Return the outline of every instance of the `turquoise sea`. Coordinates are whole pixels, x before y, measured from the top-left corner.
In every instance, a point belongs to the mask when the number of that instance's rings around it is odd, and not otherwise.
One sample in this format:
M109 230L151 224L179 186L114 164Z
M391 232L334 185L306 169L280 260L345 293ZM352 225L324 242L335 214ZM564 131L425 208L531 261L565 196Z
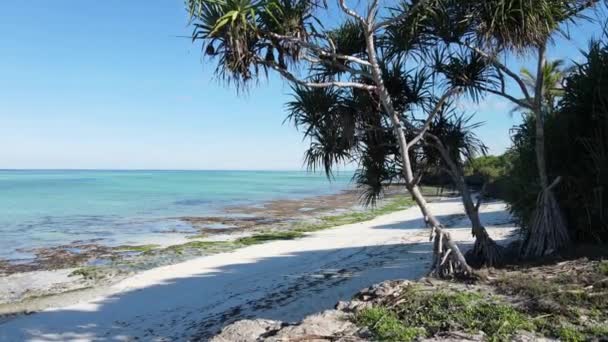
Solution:
M351 173L337 174L331 182L322 174L292 171L143 171L43 170L0 170L0 260L25 261L33 257L31 248L56 246L77 241L86 241L97 239L108 245L128 243L136 243L144 238L164 239L169 231L186 231L192 229L174 218L186 215L200 216L221 214L224 207L239 205L253 205L276 199L291 199L335 193L350 186Z

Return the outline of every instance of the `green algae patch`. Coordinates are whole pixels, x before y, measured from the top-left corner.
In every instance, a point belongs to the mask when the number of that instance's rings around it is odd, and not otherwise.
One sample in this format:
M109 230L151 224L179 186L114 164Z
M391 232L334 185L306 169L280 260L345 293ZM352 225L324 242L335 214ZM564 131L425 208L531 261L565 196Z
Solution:
M238 245L248 246L272 241L283 240L291 240L303 237L305 234L301 232L295 231L278 231L274 232L267 232L263 233L255 234L251 236L239 238L234 243Z
M202 233L194 235L186 236L186 239L192 240L208 238L209 236L209 234L207 233Z
M177 245L173 245L168 247L162 250L165 251L172 252L177 254L181 254L189 250L193 250L202 251L206 253L215 253L233 250L239 246L230 241L191 241L186 243Z
M160 246L156 244L147 244L143 245L124 245L116 247L114 250L120 252L132 252L149 253L159 248Z
M72 277L79 276L86 280L95 280L93 281L100 280L106 278L112 274L112 271L106 267L94 266L87 266L76 269L67 276Z
M324 216L320 218L320 222L299 224L292 231L301 232L312 232L331 228L343 225L358 223L368 221L382 215L409 208L414 204L413 200L405 196L399 196L390 200L384 205L366 211Z

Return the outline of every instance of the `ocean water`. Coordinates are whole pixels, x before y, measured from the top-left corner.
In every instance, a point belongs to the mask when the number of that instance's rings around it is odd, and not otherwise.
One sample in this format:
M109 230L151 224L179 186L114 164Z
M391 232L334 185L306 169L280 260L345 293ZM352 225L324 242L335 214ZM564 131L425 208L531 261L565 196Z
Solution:
M239 205L255 205L267 201L281 199L291 199L335 193L350 186L351 173L337 174L331 182L323 175L304 172L272 171L86 171L75 170L61 171L26 170L10 171L0 171L0 259L17 261L32 258L31 248L58 246L72 242L100 239L101 243L112 245L166 239L168 231L188 232L191 228L175 218L182 216L221 215L223 207Z

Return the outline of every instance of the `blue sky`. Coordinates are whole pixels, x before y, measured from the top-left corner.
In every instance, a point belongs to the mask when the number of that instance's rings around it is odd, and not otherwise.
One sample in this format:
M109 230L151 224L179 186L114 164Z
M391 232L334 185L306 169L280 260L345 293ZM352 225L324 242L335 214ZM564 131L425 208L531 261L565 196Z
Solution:
M84 0L26 1L8 0L0 2L0 106L0 168L99 168L122 169L300 169L306 143L292 126L283 123L285 114L283 105L288 98L288 86L276 78L261 83L244 96L213 80L213 66L201 61L200 46L181 36L191 34L182 0L149 1L141 0L88 1ZM509 144L508 130L519 119L508 115L511 105L502 100L489 97L480 105L465 103L464 107L477 113L478 120L487 122L478 132L494 153L501 153ZM587 24L573 30L573 41L559 40L549 53L554 58L580 59L578 49L586 47L588 39L598 26Z

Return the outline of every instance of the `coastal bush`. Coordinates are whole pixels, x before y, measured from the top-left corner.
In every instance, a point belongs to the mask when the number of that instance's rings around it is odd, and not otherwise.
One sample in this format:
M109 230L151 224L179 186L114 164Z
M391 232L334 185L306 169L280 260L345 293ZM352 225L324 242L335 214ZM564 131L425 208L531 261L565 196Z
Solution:
M604 43L592 42L585 61L575 67L564 83L564 94L555 111L545 119L547 163L551 179L561 176L561 181L557 186L556 196L566 218L570 237L579 242L608 242L608 60L608 49ZM523 123L516 128L513 140L511 166L505 178L508 185L506 197L512 213L517 217L524 230L528 228L537 199L536 193L539 189L534 145L535 127L534 117L526 117Z
M491 155L483 156L473 159L467 162L464 169L467 183L478 189L484 188L485 195L492 198L498 198L503 199L507 190L507 186L505 177L512 167L512 154L508 152L498 156Z

